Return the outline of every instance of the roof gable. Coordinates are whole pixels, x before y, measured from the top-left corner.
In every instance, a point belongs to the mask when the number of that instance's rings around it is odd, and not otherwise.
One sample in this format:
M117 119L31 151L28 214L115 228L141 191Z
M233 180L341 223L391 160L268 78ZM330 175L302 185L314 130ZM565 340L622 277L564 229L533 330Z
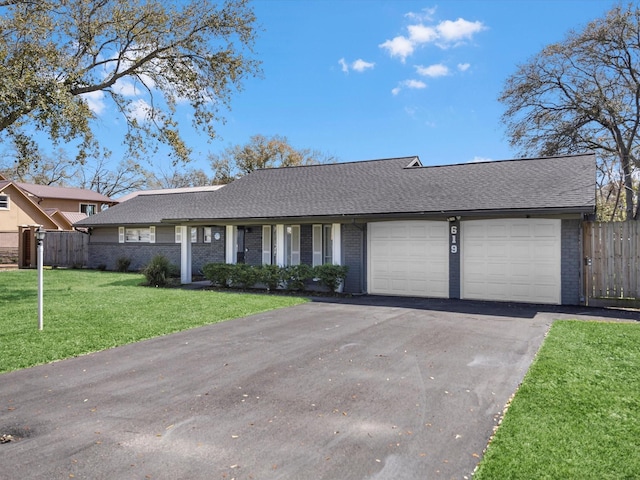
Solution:
M38 223L49 229L65 229L65 227L70 229L73 226L67 222L61 223L49 215L21 189L11 181L0 181L0 192L4 194L9 194L11 199L11 203L22 210L30 208L33 212L34 220Z

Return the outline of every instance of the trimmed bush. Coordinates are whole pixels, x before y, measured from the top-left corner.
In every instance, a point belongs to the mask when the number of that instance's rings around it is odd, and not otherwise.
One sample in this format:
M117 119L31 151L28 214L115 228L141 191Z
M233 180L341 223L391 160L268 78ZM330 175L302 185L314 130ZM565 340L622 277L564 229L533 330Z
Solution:
M283 280L283 275L282 268L277 265L263 265L255 267L258 274L258 282L262 283L266 286L268 290L275 290L282 284Z
M116 261L116 271L123 273L127 272L128 271L131 264L131 259L127 257L119 257Z
M305 264L301 264L285 267L283 269L283 278L285 282L285 285L288 290L304 290L307 281L313 279L313 268Z
M313 268L313 277L318 279L319 284L328 288L330 292L336 292L345 279L348 272L348 267L339 265L326 264L324 265L319 265Z
M168 285L172 276L176 275L178 270L176 266L171 264L167 257L159 254L153 257L149 264L144 268L142 272L146 279L149 286L164 287Z
M231 264L219 263L210 263L203 266L202 269L203 274L214 286L229 287L232 267L235 266Z
M230 270L229 279L232 287L247 288L253 287L257 282L259 277L257 268L246 264L235 264Z

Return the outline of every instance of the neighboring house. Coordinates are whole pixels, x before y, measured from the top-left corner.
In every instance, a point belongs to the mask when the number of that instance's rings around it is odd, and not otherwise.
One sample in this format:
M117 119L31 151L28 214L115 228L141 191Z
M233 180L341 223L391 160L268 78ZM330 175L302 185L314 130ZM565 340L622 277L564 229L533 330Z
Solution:
M130 258L132 268L141 268L159 252L181 267L181 282L190 283L193 273L209 262L288 265L334 263L350 267L343 291L353 293L528 302L555 304L577 304L581 303L582 261L581 235L582 221L595 213L595 154L423 167L417 157L259 170L247 175L216 191L137 196L104 212L77 222L76 227L90 228L89 266L114 269L119 256Z
M33 266L35 262L35 242L32 241L34 230L39 226L52 231L69 231L74 229L74 223L90 215L101 211L105 205L112 205L116 203L108 197L89 190L26 184L7 180L2 177L0 181L0 253L19 257L19 266L28 267Z

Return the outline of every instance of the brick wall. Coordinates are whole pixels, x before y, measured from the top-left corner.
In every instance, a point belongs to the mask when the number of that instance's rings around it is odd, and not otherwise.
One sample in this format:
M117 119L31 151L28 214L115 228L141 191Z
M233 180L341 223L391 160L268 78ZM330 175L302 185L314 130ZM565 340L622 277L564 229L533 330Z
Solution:
M581 236L582 222L579 220L562 220L561 227L561 303L564 305L576 305L581 304L583 300L582 285L582 251Z
M366 263L364 252L365 230L366 224L343 224L341 230L342 246L341 244L342 256L342 264L349 268L343 289L345 293L363 293L365 288L364 281L364 267L363 263Z

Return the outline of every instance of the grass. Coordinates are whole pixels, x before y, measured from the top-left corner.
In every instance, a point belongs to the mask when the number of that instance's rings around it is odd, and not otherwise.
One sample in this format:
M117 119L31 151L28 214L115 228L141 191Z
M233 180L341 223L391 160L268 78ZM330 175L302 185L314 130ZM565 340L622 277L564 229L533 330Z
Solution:
M79 270L44 270L43 310L44 330L38 331L37 292L37 272L33 270L0 271L0 373L72 357L174 332L301 303L306 299L286 296L232 293L203 290L162 289L139 286L144 280L143 275Z
M511 404L473 479L636 479L640 476L640 324L559 321L555 323Z

